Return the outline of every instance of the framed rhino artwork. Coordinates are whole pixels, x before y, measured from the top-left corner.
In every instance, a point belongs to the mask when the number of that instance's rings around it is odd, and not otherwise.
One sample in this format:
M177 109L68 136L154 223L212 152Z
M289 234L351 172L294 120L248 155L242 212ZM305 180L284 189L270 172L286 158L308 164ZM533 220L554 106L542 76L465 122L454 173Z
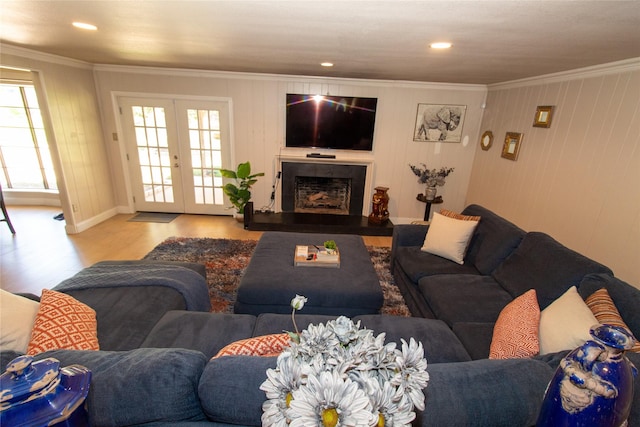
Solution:
M460 142L461 138L466 109L465 105L418 104L413 140L425 142Z

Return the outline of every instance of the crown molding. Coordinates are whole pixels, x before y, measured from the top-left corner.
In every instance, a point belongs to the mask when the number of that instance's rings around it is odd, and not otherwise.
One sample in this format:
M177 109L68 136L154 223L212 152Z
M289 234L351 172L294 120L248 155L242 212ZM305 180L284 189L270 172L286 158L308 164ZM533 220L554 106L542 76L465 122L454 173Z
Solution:
M640 71L640 57L608 63L555 73L500 83L487 85L489 90L502 89L508 89L536 85L548 84L561 82L580 79L590 78L613 74L618 74L626 72Z
M4 64L3 55L12 55L34 60L85 69L91 70L94 68L93 64L87 62L47 53L37 51L0 42L0 63Z
M277 80L296 83L341 84L347 84L357 86L380 86L446 90L468 90L487 91L487 86L483 84L467 84L407 81L397 80L387 80L344 78L334 77L294 75L224 71L155 67L101 64L94 64L94 70L98 71L154 75L161 75L177 77L219 78L247 80Z

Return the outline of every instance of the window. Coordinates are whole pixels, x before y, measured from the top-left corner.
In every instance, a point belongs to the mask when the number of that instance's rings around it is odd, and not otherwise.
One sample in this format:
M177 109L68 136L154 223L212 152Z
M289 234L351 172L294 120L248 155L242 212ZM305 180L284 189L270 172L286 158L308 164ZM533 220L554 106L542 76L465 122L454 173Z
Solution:
M57 185L41 114L34 86L28 83L21 84L0 84L0 182L5 189L33 190L57 190Z

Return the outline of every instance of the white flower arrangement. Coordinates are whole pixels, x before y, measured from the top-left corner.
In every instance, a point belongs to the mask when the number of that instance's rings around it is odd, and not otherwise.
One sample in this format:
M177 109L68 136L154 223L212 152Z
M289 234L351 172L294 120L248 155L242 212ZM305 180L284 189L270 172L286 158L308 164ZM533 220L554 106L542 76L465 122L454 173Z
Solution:
M409 165L411 170L418 178L418 183L425 184L429 187L442 186L445 184L445 179L448 175L454 171L454 168L443 167L439 169L428 169L424 163L421 163L422 167L417 166L413 165Z
M266 394L267 399L263 405L262 425L280 427L322 426L329 427L352 426L410 426L416 415L413 409L423 410L425 397L423 391L429 380L422 344L411 338L408 344L403 338L401 349L396 348L396 343L385 343L385 333L374 336L372 330L360 329L360 322L355 323L349 318L342 316L325 324L311 325L300 333L297 340L293 340L288 348L279 355L276 368L267 370L267 379L260 387ZM292 300L293 314L302 299Z

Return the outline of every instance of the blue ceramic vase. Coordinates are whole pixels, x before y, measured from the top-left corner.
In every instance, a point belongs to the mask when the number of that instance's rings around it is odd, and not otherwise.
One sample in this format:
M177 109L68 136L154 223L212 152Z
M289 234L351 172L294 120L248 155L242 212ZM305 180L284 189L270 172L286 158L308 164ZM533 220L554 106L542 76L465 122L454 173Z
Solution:
M58 359L47 358L34 363L33 357L24 355L15 359L7 366L7 370L0 378L0 426L23 427L40 427L45 426L68 427L89 427L88 419L84 404L89 391L91 372L84 367L77 365L60 368Z
M537 427L575 427L579 426L600 427L617 427L625 424L631 409L634 391L634 378L638 371L623 353L634 345L634 337L626 329L616 326L604 324L592 327L590 333L593 338L571 352L563 359L547 388L537 423Z

